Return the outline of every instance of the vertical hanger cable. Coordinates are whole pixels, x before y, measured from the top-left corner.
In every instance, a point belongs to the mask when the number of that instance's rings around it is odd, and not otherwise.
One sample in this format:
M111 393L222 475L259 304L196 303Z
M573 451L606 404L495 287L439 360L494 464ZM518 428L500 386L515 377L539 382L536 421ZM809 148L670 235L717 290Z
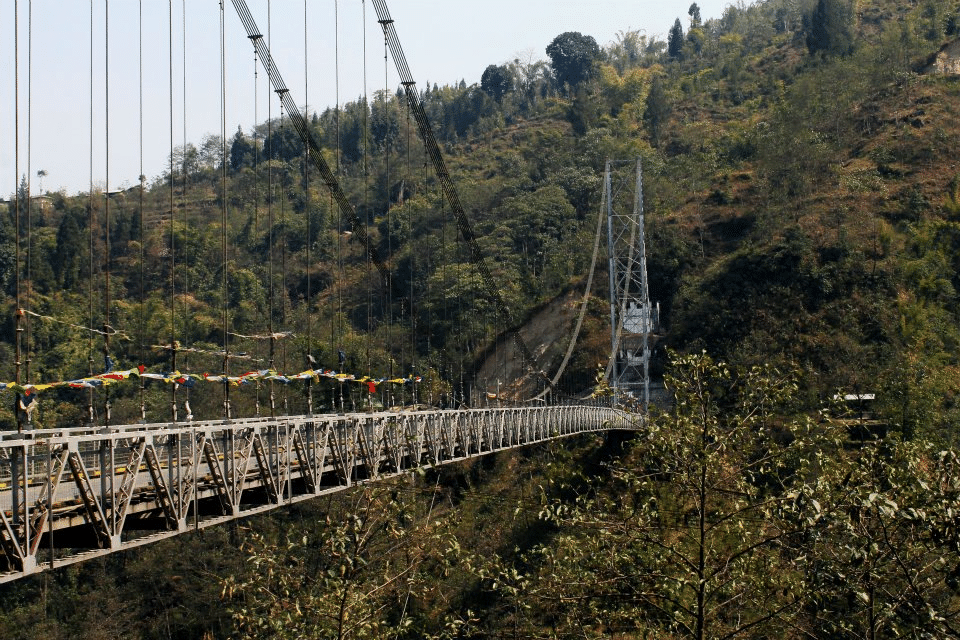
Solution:
M306 227L306 294L305 299L306 327L306 355L309 369L316 370L315 361L312 351L312 284L311 280L313 232L309 178L308 146L304 144L303 167L303 184L305 203ZM309 76L307 0L304 0L303 6L304 18L303 26L304 48L304 111L305 118L309 116ZM307 383L307 415L313 415L313 378L308 378Z
M268 197L267 204L268 226L268 303L269 367L272 371L276 365L275 360L276 342L274 325L275 303L274 261L275 227L273 213L274 187L273 180L273 158L277 144L273 137L272 124L272 100L269 94L270 88L273 83L273 64L271 56L269 60L268 73L268 118L267 122L268 132L266 138L269 142L269 149L264 149L268 159ZM267 1L267 44L268 50L272 49L272 21L271 1ZM270 416L275 417L275 398L274 381L269 380L269 400Z
M229 376L230 347L229 342L229 314L228 245L227 224L228 220L227 197L226 109L226 95L225 10L223 0L220 0L220 58L221 80L221 130L220 134L221 142L220 164L221 174L221 260L222 266L221 283L223 351L222 365L224 380ZM228 382L223 383L223 415L228 421L231 417L230 386Z
M94 45L93 41L94 27L94 15L93 0L90 0L90 16L89 87L90 91L89 136L89 181L88 204L88 261L89 265L88 276L88 311L89 321L88 354L88 371L91 377L94 373L93 353L94 349L93 339L95 323L94 312L94 304L95 294L94 277L95 271L94 267L95 253L94 249L95 205L94 196L93 167L94 103L93 89L94 83ZM94 391L91 387L88 393L88 421L91 426L94 422Z
M178 343L175 323L176 277L176 255L174 203L174 185L175 181L174 160L174 107L173 76L174 72L173 61L173 17L172 0L168 0L168 47L169 141L170 154L169 165L169 180L170 274L169 283L170 289L169 318L171 365L171 372L176 372L178 366L177 359ZM171 421L176 422L178 418L177 403L177 384L170 384Z
M139 0L139 35L138 39L139 91L139 223L138 236L140 241L139 254L139 299L138 332L139 345L137 362L141 365L145 364L145 274L144 261L145 253L144 246L145 242L144 231L144 184L145 178L143 168L144 144L144 111L143 88L143 0ZM140 416L142 422L146 422L145 386L142 376L139 381Z
M104 314L103 333L104 371L112 368L110 362L110 317L111 295L110 289L111 257L110 174L109 176L110 163L109 152L110 148L109 51L109 0L104 0L104 71L105 75L104 94L105 103L104 107L105 143L104 159L105 163L104 207L105 250L104 254ZM110 392L108 386L104 391L104 424L109 426L111 415Z
M25 311L24 319L25 365L25 379L28 384L31 380L32 340L31 321L29 315L33 297L33 278L32 259L34 250L32 233L33 225L32 163L32 2L28 2L27 77L27 171L26 243L26 295L23 303ZM26 419L31 422L29 412Z

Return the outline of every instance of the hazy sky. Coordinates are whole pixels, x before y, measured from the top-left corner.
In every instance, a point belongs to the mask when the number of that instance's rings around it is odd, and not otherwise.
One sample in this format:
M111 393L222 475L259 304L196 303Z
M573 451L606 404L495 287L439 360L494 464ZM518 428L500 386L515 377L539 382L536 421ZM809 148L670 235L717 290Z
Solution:
M135 185L142 170L150 181L165 170L171 144L199 144L206 134L219 134L221 126L220 3L213 0L0 0L0 199L13 193L19 175L29 174L34 194L42 188L36 173L43 169L42 191L65 189L71 194L88 189L90 184L111 189ZM647 1L611 0L485 0L481 2L426 0L387 0L387 5L418 88L430 84L478 83L485 67L519 58L547 59L544 48L560 33L574 30L594 37L602 47L615 40L619 32L635 29L663 39L677 16L687 29L690 0ZM269 45L278 69L296 102L317 111L387 88L395 91L399 82L392 59L384 63L384 41L372 1L349 0L247 0L251 10ZM254 53L231 1L225 0L223 12L227 135L281 113L278 100L268 89L262 67L254 78ZM698 0L703 19L719 17L730 0ZM141 83L143 100L143 141L141 150Z

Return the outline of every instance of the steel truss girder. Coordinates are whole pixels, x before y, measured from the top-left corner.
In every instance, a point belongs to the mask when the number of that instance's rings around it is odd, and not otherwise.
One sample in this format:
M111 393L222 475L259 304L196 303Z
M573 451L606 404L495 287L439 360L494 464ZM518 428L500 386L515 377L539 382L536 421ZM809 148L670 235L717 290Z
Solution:
M571 406L304 416L178 424L145 424L0 434L0 583L56 567L278 507L362 483L569 435L613 429L637 429L641 419L606 407Z

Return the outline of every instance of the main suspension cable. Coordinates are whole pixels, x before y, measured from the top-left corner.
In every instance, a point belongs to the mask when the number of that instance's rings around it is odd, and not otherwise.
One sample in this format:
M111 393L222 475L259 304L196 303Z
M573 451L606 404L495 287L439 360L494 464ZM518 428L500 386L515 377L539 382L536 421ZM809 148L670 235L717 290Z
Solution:
M353 234L361 244L368 247L370 258L380 274L383 286L389 287L390 273L374 246L367 242L366 226L357 214L325 159L315 138L310 130L306 121L290 94L273 62L269 49L263 42L263 37L255 37L260 33L245 0L233 0L234 5L247 32L265 68L270 70L270 79L275 91L279 94L293 126L298 135L308 148L311 161L320 174L345 218L349 221Z
M487 293L494 302L496 310L502 317L512 334L517 347L528 366L534 374L550 385L550 380L540 368L533 354L512 322L512 315L496 285L496 281L490 272L445 163L439 146L434 135L395 30L394 22L389 13L385 0L373 0L378 16L378 20L383 29L409 103L414 113L421 135L427 147L439 181L455 215L460 233L469 246L471 261L478 271Z
M552 379L552 387L556 387L567 366L576 346L585 316L591 292L603 231L603 224L605 216L604 204L606 200L606 194L604 194L599 212L592 259L584 294L581 301L580 310L576 324L563 359L556 373ZM547 387L533 399L541 398L549 393L551 387Z

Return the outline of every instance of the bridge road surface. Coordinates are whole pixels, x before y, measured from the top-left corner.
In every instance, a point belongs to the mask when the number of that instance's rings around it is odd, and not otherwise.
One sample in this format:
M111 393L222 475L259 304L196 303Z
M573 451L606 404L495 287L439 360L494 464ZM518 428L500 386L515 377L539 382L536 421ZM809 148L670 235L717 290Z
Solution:
M359 484L504 450L588 432L638 429L643 417L602 406L560 405L517 408L411 411L262 418L184 423L142 424L0 433L0 583L234 519L256 514Z

